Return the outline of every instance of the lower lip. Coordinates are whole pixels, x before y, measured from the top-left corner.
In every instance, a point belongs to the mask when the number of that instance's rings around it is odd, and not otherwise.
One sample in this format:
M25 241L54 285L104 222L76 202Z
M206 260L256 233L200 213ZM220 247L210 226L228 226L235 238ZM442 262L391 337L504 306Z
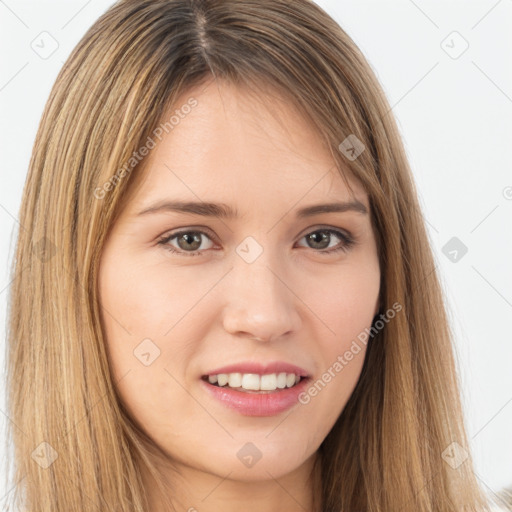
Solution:
M271 416L279 414L289 409L298 403L298 396L308 387L309 378L302 378L298 384L290 388L279 389L275 391L264 393L241 392L226 386L224 387L215 386L206 381L201 379L202 384L210 395L221 402L225 406L247 416Z

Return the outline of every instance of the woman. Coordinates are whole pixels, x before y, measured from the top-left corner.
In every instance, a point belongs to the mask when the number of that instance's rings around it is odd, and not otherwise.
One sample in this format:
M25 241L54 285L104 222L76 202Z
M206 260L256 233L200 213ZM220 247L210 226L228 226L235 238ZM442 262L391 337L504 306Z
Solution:
M462 416L450 335L439 283L408 163L387 101L371 69L351 39L327 14L309 0L127 0L118 2L95 23L70 56L53 87L38 133L22 202L14 284L11 292L9 372L10 418L20 429L12 429L19 502L30 511L256 510L359 511L469 511L490 510L474 476Z

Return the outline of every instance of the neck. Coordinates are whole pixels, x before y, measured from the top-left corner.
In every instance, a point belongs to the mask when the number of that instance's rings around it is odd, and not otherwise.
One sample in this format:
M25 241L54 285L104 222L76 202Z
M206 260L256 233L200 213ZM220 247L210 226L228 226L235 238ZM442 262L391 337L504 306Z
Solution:
M148 494L150 510L162 512L238 512L242 510L246 512L283 512L320 512L321 501L320 488L320 465L316 464L318 455L314 454L300 466L288 474L275 478L270 475L268 479L255 481L243 481L230 478L230 474L222 476L209 473L181 464L174 463L172 470L167 464L165 469L161 464L158 468L159 473L163 478L163 484L167 490L165 500L156 482L149 474L144 473L143 478Z

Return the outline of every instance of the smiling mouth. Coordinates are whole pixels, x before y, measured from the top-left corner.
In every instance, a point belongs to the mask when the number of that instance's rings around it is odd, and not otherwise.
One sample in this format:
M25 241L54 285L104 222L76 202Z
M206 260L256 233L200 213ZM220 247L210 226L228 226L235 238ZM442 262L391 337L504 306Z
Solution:
M276 373L263 375L246 373L237 373L210 375L204 375L201 379L216 387L230 389L244 393L261 394L265 394L279 392L293 387L306 378L292 373Z

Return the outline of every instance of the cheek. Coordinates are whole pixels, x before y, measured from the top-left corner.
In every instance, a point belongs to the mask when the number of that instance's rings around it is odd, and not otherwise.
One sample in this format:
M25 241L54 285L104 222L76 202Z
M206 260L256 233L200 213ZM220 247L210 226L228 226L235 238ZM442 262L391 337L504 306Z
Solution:
M165 437L173 435L178 429L169 427L176 417L175 411L180 411L180 425L187 423L184 419L192 417L193 402L188 394L179 383L183 383L188 362L198 348L188 340L193 339L197 323L190 321L194 314L193 308L212 285L199 279L190 279L190 274L175 272L170 280L161 264L139 268L130 263L130 258L112 258L109 252L105 251L99 275L101 314L113 377L122 402L131 415L147 433L162 428L161 435ZM120 250L116 250L116 254L128 254Z
M184 339L183 327L187 323L182 321L191 311L200 298L208 289L208 284L198 280L190 279L190 275L178 271L170 275L164 264L138 266L133 263L137 258L117 249L116 254L125 254L120 258L114 258L107 252L104 256L100 269L99 280L101 311L109 346L121 360L126 354L133 356L133 349L145 339L150 339L158 346L164 355L165 344L180 330L180 339Z
M320 327L318 332L324 334L318 336L318 341L326 354L334 355L348 349L352 340L356 338L369 327L378 308L380 285L380 273L378 263L375 258L363 256L361 260L341 268L336 272L331 272L328 278L317 281L318 286L311 286L311 282L302 291L308 305L319 320Z
M316 337L316 349L321 365L318 369L318 373L300 401L306 406L323 413L326 425L333 425L357 384L365 359L369 329L373 318L377 310L380 286L380 273L376 260L360 261L360 265L347 266L331 276L328 287L308 287L308 291L303 290L305 301L319 319Z
M119 260L117 265L111 265L107 260L100 274L100 282L101 302L104 309L103 313L107 322L137 337L150 335L159 336L163 335L172 325L173 316L169 316L178 304L173 303L173 294L168 286L161 278L155 270L146 268L138 269ZM167 289L167 296L164 294Z

